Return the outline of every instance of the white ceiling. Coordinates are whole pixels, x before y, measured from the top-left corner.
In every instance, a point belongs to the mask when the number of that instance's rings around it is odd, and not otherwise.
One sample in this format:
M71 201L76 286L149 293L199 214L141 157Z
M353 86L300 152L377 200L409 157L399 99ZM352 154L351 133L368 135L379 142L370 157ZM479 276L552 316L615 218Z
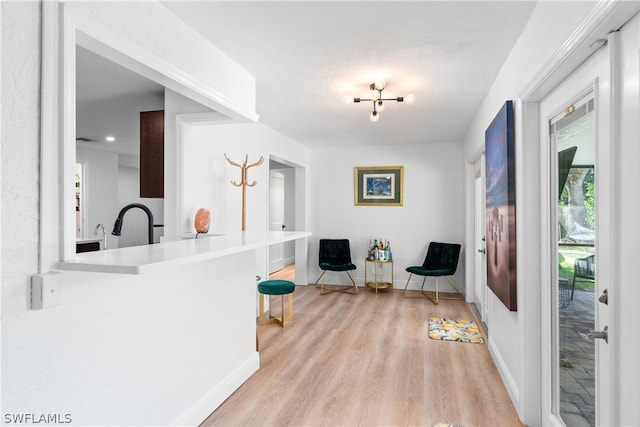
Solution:
M163 1L164 5L254 75L257 81L257 109L261 122L306 145L334 143L341 144L391 144L462 141L467 127L532 12L536 2L522 1L377 1L373 2L351 1L286 1L282 2L262 1L249 2L229 1ZM371 102L345 105L343 101L346 95L370 98L368 86L380 74L389 82L384 97L395 97L413 93L417 97L414 105L390 103L377 123L370 122Z
M164 5L255 76L257 84L257 109L261 122L308 146L334 144L401 144L463 141L467 127L532 12L536 2L522 1L377 1L373 2L299 1L162 1ZM101 142L80 144L137 156L138 112L163 108L162 87L84 49L78 47L77 108L77 135ZM387 80L386 97L416 95L415 104L389 102L378 123L369 122L372 103L344 104L345 95L370 98L368 86L379 75ZM116 144L107 145L102 142L106 134L115 134Z

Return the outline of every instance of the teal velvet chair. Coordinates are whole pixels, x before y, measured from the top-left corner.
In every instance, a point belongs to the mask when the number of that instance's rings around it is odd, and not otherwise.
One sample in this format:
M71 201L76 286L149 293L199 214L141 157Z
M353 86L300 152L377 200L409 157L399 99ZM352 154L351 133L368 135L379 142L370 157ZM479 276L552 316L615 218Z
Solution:
M332 292L342 292L354 294L358 293L357 285L351 273L351 271L357 268L352 262L351 258L349 240L347 239L319 239L319 266L322 272L315 283L316 287L320 287L320 295ZM325 275L327 271L346 272L350 279L353 285L335 287L329 288L325 287ZM317 283L322 279L320 286Z
M461 244L448 243L430 242L425 260L422 265L406 267L406 271L410 273L409 277L405 286L403 296L408 297L412 297L407 295L407 288L413 275L424 276L420 291L422 295L430 299L433 303L438 304L440 298L439 293L438 277L445 277L455 291L454 297L441 297L444 299L462 299L463 295L455 285L451 278L456 272L461 248ZM424 289L424 287L427 277L435 277L435 291L433 295L429 295Z

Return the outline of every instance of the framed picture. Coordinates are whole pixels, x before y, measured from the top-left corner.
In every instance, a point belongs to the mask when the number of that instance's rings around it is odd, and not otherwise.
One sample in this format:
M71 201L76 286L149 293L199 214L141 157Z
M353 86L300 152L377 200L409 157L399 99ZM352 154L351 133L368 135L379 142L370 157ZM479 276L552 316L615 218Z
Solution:
M402 166L378 166L374 167L354 167L354 204L357 206L403 206L403 174L404 170Z
M485 132L486 174L486 257L488 286L493 292L510 311L517 311L516 256L516 202L515 179L515 144L513 102L507 100Z

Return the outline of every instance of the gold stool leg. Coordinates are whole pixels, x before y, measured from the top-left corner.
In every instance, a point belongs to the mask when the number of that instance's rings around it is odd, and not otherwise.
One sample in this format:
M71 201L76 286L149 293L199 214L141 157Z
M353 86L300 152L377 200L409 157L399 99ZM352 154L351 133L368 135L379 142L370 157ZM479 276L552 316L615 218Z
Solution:
M288 294L288 314L286 318L287 321L289 321L293 319L293 294Z
M285 316L285 305L284 301L285 295L281 295L281 317L273 317L270 312L268 319L264 317L264 306L265 304L264 299L269 296L264 294L259 294L260 298L259 303L259 316L258 320L261 325L267 324L276 323L284 327L284 322L293 320L293 294L291 293L286 295L288 298L288 312Z
M285 299L285 295L281 296L281 318L275 318L272 320L284 327L285 321L289 321L293 320L293 294L291 293L286 295L288 298L288 308L286 316L285 313L285 305L284 301Z
M264 324L269 323L264 317L264 301L265 295L260 293L259 296L259 324Z
M275 318L270 313L268 318L265 318L264 313L265 298L269 298L269 295L263 294L258 294L260 295L259 306L259 314L258 323L262 325L274 323L277 323L282 324L282 323L281 319Z
M284 304L284 295L281 295L281 315L280 322L278 322L283 328L284 326L285 317Z

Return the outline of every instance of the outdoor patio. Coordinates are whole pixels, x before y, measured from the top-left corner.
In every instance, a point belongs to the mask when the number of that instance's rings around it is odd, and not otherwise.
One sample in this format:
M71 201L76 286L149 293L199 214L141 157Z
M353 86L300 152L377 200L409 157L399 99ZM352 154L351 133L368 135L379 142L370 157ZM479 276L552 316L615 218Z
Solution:
M575 288L574 297L564 308L559 308L560 341L560 410L562 417L568 427L595 426L595 405L594 386L595 382L594 343L586 339L585 335L594 328L594 289L584 290ZM561 286L560 293L564 292Z

